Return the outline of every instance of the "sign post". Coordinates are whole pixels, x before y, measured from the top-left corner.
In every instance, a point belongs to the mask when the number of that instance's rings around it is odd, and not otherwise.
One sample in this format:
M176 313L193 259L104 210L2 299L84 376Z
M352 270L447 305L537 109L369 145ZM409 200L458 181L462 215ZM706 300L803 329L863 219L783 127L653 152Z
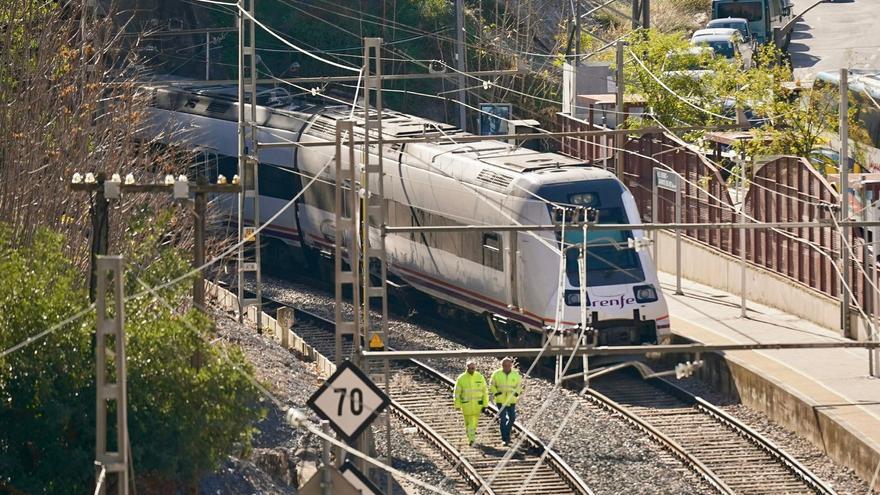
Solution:
M354 443L357 438L390 403L389 397L362 371L349 361L344 361L317 391L308 399L307 404L323 419L327 420L336 432L349 443Z
M677 172L654 167L654 206L653 219L656 224L657 218L656 211L658 203L657 197L659 188L675 192L675 222L681 224L681 183L679 174ZM675 294L679 295L683 294L681 287L681 230L677 228L675 232L676 242L676 289ZM656 262L656 239L654 253Z
M355 466L350 460L346 460L340 467L339 470L344 478L353 486L355 490L360 492L361 495L383 495L380 489Z

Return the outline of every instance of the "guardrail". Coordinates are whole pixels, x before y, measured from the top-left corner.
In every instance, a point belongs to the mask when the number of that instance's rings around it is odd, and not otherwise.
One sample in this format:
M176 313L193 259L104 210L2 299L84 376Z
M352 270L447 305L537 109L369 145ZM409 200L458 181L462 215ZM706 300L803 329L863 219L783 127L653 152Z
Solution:
M657 167L673 171L682 178L682 223L732 223L738 221L739 210L726 182L732 172L716 166L699 154L662 134L649 134L637 138L631 137L626 140L622 180L632 193L644 222L669 223L674 221L675 193L661 189L657 191L657 211L653 207L653 169ZM745 257L748 264L771 271L807 288L813 289L833 298L838 298L842 289L837 265L842 247L840 234L830 223L827 227L758 229L745 232ZM760 166L745 178L749 187L742 201L742 207L747 216L761 222L780 223L829 220L837 214L828 207L839 204L840 196L834 187L803 158L781 157ZM852 228L847 241L853 252L849 266L853 304L859 304L869 315L875 311L870 279L864 272L871 273L870 261L866 262L866 240L858 228ZM741 232L737 229L718 229L683 230L682 234L724 253L739 257ZM562 148L562 152L600 166L589 146L571 144ZM563 114L557 114L564 128L582 126L586 122ZM613 157L607 165L611 170L614 166Z

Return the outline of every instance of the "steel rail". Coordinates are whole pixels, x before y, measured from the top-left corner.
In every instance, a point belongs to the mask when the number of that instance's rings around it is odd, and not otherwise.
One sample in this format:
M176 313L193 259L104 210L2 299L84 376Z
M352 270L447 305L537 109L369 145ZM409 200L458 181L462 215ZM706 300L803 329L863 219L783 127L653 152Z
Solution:
M615 401L593 389L589 389L583 398L599 406L619 414L628 422L646 433L681 460L704 480L721 493L727 495L734 495L734 491L710 469L698 459L691 454L680 444L666 435L641 417Z
M717 407L674 384L664 379L653 377L645 378L645 370L634 367L640 374L644 382L679 401L684 405L694 408L698 412L707 416L728 430L731 434L744 439L750 444L767 454L769 462L779 465L790 475L801 482L815 492L825 495L836 495L835 491L807 468L759 433ZM730 473L722 475L703 465L720 481L724 477L731 477ZM623 413L629 416L638 416L638 414L619 404L627 411ZM694 455L688 454L691 458L699 460L699 454ZM639 417L641 422L650 423L650 420ZM731 489L730 483L722 481L727 488ZM736 463L736 458L731 461Z
M593 492L583 480L555 451L548 448L544 442L539 439L536 435L526 428L517 420L514 424L514 429L525 437L530 447L540 450L548 453L549 465L576 491L580 493L592 494ZM454 382L451 378L423 362L413 359L409 360L416 364L422 372L430 374L438 381L446 383L450 388L454 387ZM489 407L496 415L500 412L496 404L490 404Z
M437 432L396 400L392 400L393 411L406 421L416 426L423 435L436 446L440 448L445 457L455 465L466 480L475 488L482 488L488 495L493 495L498 490L487 486L485 480L463 454L453 446ZM580 476L554 451L548 448L535 434L528 430L519 422L515 422L514 430L526 439L528 447L547 454L547 464L575 494L593 495L592 491ZM454 387L454 380L429 365L415 359L411 359L406 361L420 373L428 376L431 380L449 388ZM297 321L301 318L323 328L336 326L334 322L321 316L300 308L293 308ZM271 303L281 306L288 305L263 297ZM490 404L488 408L497 414L497 406Z
M393 409L393 413L397 414L400 418L417 428L435 447L438 447L444 456L453 466L457 466L457 470L461 473L474 489L481 489L488 495L495 495L495 491L491 488L473 465L439 433L397 401L392 398L391 403Z
M433 445L439 449L441 455L454 466L456 471L475 489L483 489L488 495L496 495L494 491L487 485L485 480L479 473L475 466L470 463L463 454L450 443L438 432L398 401L392 398L391 402L392 412L404 421L417 428L420 433ZM305 320L322 329L335 326L335 322L309 311L298 308L293 308L295 316L295 321ZM283 306L287 305L265 297L272 305ZM319 352L316 347L315 351Z

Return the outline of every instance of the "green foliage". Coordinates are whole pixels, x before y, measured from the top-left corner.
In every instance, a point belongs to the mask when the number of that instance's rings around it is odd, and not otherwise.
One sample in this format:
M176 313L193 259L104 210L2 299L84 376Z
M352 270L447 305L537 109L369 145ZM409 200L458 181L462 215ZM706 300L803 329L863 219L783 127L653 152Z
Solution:
M70 323L47 337L0 360L0 452L0 492L5 483L27 493L83 493L92 477L94 454L94 362L91 346L92 317L83 321ZM0 315L0 347L4 350L61 321L83 308L86 295L81 286L81 277L62 255L62 239L40 230L31 246L16 249L11 245L8 229L0 226Z
M241 351L208 345L213 324L200 312L179 310L191 286L186 281L153 294L126 301L126 314L129 427L135 469L139 476L159 482L183 486L195 482L202 473L214 469L226 456L248 450L254 423L263 415L258 391L239 370L251 371ZM94 355L91 342L94 325L94 312L29 346L0 360L0 455L0 492L4 486L31 493L84 493L93 481L94 439ZM5 349L87 307L81 275L62 254L63 238L41 230L31 246L13 247L5 230L0 230L0 335L0 348ZM143 283L154 285L186 273L188 263L181 253L163 242L164 218L154 218L145 213L135 221L133 230L146 230L145 241L131 246L125 284L127 293L143 292Z

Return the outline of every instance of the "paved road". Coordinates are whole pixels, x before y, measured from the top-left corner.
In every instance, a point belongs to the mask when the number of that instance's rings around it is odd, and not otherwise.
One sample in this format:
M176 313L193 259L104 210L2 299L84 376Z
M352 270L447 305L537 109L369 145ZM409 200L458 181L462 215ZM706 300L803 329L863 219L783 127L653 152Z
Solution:
M880 0L841 0L834 3L824 3L817 6L805 15L803 19L795 26L789 50L791 55L796 79L810 79L816 72L838 70L843 67L858 68L877 68L880 72ZM793 10L798 12L812 4L814 0L797 0Z

